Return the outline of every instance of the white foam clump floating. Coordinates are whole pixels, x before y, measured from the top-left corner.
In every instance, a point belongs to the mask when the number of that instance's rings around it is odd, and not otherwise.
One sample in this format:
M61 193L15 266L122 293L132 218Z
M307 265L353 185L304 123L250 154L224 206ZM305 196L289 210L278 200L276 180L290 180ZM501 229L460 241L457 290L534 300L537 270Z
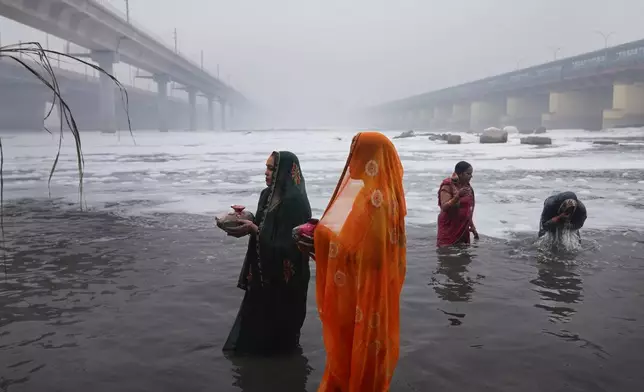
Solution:
M548 232L537 240L536 244L539 249L543 251L549 251L573 253L581 249L581 240L576 231L564 229L557 229L555 233Z

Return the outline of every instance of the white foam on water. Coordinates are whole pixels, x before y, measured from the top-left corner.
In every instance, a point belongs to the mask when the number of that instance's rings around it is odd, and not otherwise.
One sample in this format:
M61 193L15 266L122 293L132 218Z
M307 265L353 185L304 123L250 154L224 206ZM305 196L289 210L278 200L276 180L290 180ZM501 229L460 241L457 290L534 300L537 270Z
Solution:
M575 230L558 229L555 233L548 232L537 240L536 244L539 249L543 251L549 251L571 253L579 251L582 248L580 238Z
M592 140L644 135L638 128L604 132L589 132L577 130L548 132L553 144L547 147L520 145L520 135L511 134L507 144L479 144L476 135L462 134L464 144L454 145L431 141L426 137L394 140L405 169L405 187L408 206L408 223L415 225L436 223L438 212L436 191L440 182L451 174L457 161L466 160L474 165L473 184L477 200L475 220L481 234L503 236L520 231L536 231L544 199L555 192L570 190L578 194L588 209L587 228L644 228L644 210L634 205L644 188L644 160L638 151L599 148ZM153 207L139 206L136 211L183 212L208 215L228 209L231 204L243 204L254 210L264 182L265 161L272 150L287 150L296 153L300 159L313 211L322 212L344 167L354 131L320 131L206 132L169 132L135 131L136 145L123 133L119 142L116 136L87 132L82 135L86 166L85 196L89 204L99 208L106 202L134 200L151 200ZM58 139L41 133L14 133L4 141L5 179L29 180L39 178L43 181L7 181L5 198L48 195L46 181L56 152ZM78 201L78 177L73 139L65 138L57 171L52 180L52 196ZM385 132L391 138L399 132Z

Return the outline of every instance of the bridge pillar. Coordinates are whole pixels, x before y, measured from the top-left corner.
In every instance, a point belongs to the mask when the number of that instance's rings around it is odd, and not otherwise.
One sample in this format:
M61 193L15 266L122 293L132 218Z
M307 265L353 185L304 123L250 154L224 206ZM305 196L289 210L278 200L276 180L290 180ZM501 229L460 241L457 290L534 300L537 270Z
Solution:
M197 131L197 102L196 104L197 92L194 87L189 87L187 91L188 91L189 105L189 131Z
M542 125L547 128L552 129L575 129L598 130L602 128L603 122L603 110L612 107L612 87L594 87L576 91L551 92L549 100L549 112L542 115Z
M448 121L448 125L450 129L457 131L466 131L470 129L471 105L468 103L456 103L452 105L452 112L450 117Z
M438 105L434 107L432 120L429 126L433 129L441 129L446 127L452 115L452 109L453 111L452 105Z
M212 97L208 97L207 100L207 129L213 131L215 130L215 126L214 103L214 98Z
M429 128L432 117L433 112L432 110L431 112L429 108L422 108L418 109L418 116L416 121L415 122L415 127L422 129L427 129Z
M158 95L158 99L157 106L158 110L159 130L162 132L168 132L168 110L171 108L168 104L168 89L169 77L166 75L155 75L154 79L157 84Z
M506 112L506 103L505 98L501 99L495 99L476 101L471 104L470 113L470 129L479 131L489 127L496 127L500 126L501 118Z
M220 114L221 126L222 130L226 130L227 125L226 124L226 112L227 108L226 101L221 98L219 98L220 108Z
M507 98L506 113L501 119L501 126L514 126L520 131L532 131L541 126L542 122L542 114L549 110L549 94L539 94L537 95L515 96L510 96Z
M106 132L116 132L116 115L115 88L113 80L106 74L100 72L99 79L99 102L100 124L100 130ZM92 51L91 55L91 59L97 63L102 69L110 75L114 75L114 64L119 62L118 53L111 51Z
M644 126L644 83L638 83L629 84L616 82L613 86L613 99L612 108L603 111L603 128L630 127L639 127Z

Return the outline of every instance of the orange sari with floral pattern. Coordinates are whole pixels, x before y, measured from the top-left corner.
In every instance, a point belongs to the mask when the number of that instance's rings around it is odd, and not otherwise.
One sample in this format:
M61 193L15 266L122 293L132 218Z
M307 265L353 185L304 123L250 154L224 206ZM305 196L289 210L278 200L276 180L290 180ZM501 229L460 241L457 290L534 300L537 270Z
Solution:
M406 247L405 226L406 206L402 182L403 168L396 149L388 138L378 132L362 132L354 138L348 160L341 178L332 198L315 231L316 291L319 315L322 322L327 361L319 392L387 392L399 357L399 301L406 270Z

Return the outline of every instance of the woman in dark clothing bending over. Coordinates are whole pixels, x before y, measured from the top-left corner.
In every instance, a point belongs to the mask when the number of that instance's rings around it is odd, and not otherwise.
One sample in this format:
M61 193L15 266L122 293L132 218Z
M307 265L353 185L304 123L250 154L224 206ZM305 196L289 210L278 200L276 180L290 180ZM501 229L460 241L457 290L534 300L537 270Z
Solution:
M300 251L292 237L292 229L306 222L311 218L311 211L298 158L292 152L272 152L266 164L266 188L261 193L254 221L245 221L241 227L231 234L236 237L250 236L248 248L237 286L246 292L240 309L223 351L233 351L239 353L270 354L290 352L299 347L300 330L305 319L308 286L310 275L308 254Z
M541 237L550 232L556 240L564 230L569 230L575 232L578 238L581 239L579 231L583 226L587 217L587 212L583 203L579 201L575 193L569 191L553 195L547 198L544 203L540 221L540 228L538 236Z

